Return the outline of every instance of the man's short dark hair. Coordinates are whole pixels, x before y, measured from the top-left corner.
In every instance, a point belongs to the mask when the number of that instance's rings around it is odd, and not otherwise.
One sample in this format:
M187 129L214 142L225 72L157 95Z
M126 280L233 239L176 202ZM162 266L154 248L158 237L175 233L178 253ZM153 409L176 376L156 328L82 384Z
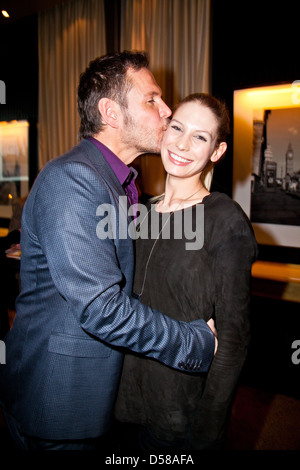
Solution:
M144 68L149 68L149 60L148 56L145 52L133 51L124 51L118 53L110 54L97 58L91 62L85 71L81 75L78 90L78 109L81 122L79 135L80 139L89 137L101 131L104 125L98 107L98 103L100 99L105 97L114 100L125 110L127 109L127 94L132 87L132 83L127 75L128 70L138 71Z

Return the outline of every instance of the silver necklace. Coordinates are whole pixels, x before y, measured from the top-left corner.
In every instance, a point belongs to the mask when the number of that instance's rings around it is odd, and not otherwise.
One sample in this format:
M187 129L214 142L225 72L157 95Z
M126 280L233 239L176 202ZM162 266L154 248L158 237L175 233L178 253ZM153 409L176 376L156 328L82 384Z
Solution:
M148 267L152 254L161 234L162 234L163 230L169 221L173 213L178 210L182 203L189 199L199 192L203 187L202 185L199 189L187 197L183 199L173 211L171 211L169 216L162 227L155 240L148 256L145 268L145 272L142 285L141 292L137 295L140 297L143 293L145 285L148 269ZM145 218L141 221L140 228L143 222L144 222ZM151 207L150 212L151 214L152 208L152 207Z

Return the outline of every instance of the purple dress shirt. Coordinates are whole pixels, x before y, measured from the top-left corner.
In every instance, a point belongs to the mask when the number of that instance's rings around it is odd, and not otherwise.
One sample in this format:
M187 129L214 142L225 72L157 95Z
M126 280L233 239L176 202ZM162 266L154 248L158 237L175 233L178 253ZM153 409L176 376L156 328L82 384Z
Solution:
M89 140L99 149L110 166L114 172L119 181L123 188L128 198L130 206L138 203L138 192L135 184L135 180L137 176L137 172L133 167L129 167L122 162L111 150L95 138L91 137L87 139ZM136 216L136 211L134 211L134 212Z

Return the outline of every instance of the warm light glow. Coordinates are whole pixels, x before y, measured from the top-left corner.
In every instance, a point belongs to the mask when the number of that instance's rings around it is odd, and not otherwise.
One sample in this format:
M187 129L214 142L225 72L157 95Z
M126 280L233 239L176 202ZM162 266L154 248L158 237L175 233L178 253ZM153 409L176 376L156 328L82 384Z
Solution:
M274 108L299 106L300 102L300 80L296 80L290 85L278 85L266 87L255 88L243 90L239 90L234 93L241 93L241 97L244 103L247 108L258 109L264 109L266 102L269 109Z
M22 186L21 190L21 194L25 194L28 189L28 144L29 122L24 120L22 121L18 121L14 120L9 122L0 122L0 182L20 181ZM10 194L9 199L16 196L13 191L9 189Z
M14 199L13 198L12 194L8 194L8 198L10 199Z
M249 91L248 94L250 96L266 96L278 94L292 93L293 89L292 91L291 85L289 88L285 87L286 88L276 89L270 89L253 91Z
M2 10L2 15L7 18L11 17L10 16L6 10Z

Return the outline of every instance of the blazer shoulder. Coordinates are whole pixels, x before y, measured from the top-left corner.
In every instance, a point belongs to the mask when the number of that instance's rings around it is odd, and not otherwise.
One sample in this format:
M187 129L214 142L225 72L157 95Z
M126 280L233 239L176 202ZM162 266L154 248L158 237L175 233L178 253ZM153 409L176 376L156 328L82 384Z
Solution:
M63 154L51 160L46 164L44 168L55 166L59 166L69 162L76 162L76 161L91 165L91 166L98 165L104 166L108 165L101 152L92 143L85 139L69 150Z
M101 180L105 180L110 182L110 184L114 183L118 184L117 178L111 167L97 147L91 142L85 139L65 153L49 161L41 171L37 178L38 182L47 177L51 174L55 174L68 167L76 164L80 167L90 168L95 173L97 173L97 177Z

